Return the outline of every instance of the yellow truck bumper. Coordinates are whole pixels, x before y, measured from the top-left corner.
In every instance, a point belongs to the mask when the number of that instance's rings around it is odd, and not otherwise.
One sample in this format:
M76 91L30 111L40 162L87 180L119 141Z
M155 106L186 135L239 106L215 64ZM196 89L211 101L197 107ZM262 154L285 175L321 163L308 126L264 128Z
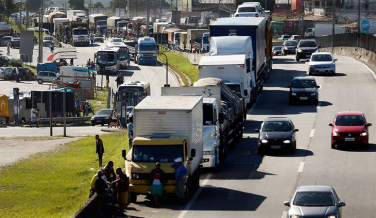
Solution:
M139 194L143 194L145 195L150 194L150 185L132 185L131 183L130 188L130 192L136 193ZM170 193L174 193L175 189L175 186L166 185L168 186L164 186L163 193L169 194Z

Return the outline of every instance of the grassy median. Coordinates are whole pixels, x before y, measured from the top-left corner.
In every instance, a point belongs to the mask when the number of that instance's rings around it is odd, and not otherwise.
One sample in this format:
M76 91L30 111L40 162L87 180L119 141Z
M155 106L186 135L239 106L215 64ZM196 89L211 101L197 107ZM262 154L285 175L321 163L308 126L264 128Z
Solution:
M98 170L98 158L95 152L95 140L93 135L61 146L57 151L40 153L30 158L22 160L11 166L2 167L0 171L0 217L69 217L83 205L88 199L90 181L92 177ZM128 141L126 132L101 135L104 144L105 152L103 159L104 164L110 160L114 161L114 167L120 167L124 168L124 160L121 156L121 149L128 149Z
M172 53L174 52L168 51L163 52L165 53L168 58L168 62L171 68L177 72L178 73L179 73L182 78L185 85L189 85L188 80L181 74L183 73L190 79L191 83L193 83L198 80L198 68L192 64L190 63L189 59L181 55ZM165 59L164 55L158 55L160 60L164 63L165 63Z

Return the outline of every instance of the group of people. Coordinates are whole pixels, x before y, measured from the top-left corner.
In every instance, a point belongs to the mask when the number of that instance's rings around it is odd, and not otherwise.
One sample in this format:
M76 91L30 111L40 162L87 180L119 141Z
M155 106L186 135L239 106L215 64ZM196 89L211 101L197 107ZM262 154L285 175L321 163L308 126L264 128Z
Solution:
M86 64L86 68L87 67L90 69L95 69L95 66L94 61L89 59Z
M116 168L116 174L114 170L114 165L113 161L109 161L107 165L102 169L97 172L92 178L90 186L90 193L89 198L93 196L95 192L98 195L102 208L105 217L111 217L116 210L119 214L123 214L128 201L129 182L129 178L124 173L120 167Z

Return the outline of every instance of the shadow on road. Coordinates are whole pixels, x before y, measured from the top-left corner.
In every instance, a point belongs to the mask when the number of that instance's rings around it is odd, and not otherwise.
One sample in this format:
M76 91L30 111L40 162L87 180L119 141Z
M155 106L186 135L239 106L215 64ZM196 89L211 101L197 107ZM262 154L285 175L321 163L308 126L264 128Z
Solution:
M121 74L125 77L132 77L134 73L135 72L127 71L122 71Z
M296 149L296 150L295 154L289 154L284 151L274 151L266 152L266 155L269 156L285 158L297 157L301 157L312 156L313 154L313 152L309 150L303 149Z
M369 146L369 148L367 149L360 145L343 145L338 148L338 150L342 151L351 152L376 152L376 144L370 143Z

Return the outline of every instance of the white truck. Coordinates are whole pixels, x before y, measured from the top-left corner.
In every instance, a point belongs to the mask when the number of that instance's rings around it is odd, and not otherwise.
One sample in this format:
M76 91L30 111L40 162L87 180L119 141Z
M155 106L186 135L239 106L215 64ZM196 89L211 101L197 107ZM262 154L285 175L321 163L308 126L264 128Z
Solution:
M86 17L86 11L82 10L67 10L67 19L68 17L69 21L72 21L74 16L76 16L78 14L84 14Z
M162 96L203 96L203 153L202 166L205 168L213 168L217 167L220 162L219 158L220 146L220 130L219 117L221 98L221 92L220 87L210 87L210 92L207 87L194 87L190 86L188 87L162 87Z
M191 195L192 191L199 187L199 167L201 163L203 155L203 101L201 96L148 96L137 105L134 109L133 122L134 120L134 136L132 149L126 155L124 149L122 154L125 159L126 173L130 178L130 194L132 202L137 202L137 195L147 195L150 190L149 179L150 173L155 167L156 162L161 162L161 168L165 173L166 182L163 188L164 193L174 193L176 183L175 176L175 169L171 167L176 158L182 158L182 162L189 172L185 177L185 191L186 201Z
M210 44L209 55L212 57L203 57L199 63L200 78L211 77L222 78L228 86L236 92L240 92L241 96L245 99L248 107L250 107L256 100L260 89L255 75L252 42L252 38L248 36L224 36L220 37L211 37ZM213 74L217 72L217 76ZM209 65L206 67L203 65ZM232 73L225 73L230 72Z
M54 32L56 35L57 29L60 27L58 26L64 22L69 21L69 19L67 18L56 18L53 20L54 26Z

